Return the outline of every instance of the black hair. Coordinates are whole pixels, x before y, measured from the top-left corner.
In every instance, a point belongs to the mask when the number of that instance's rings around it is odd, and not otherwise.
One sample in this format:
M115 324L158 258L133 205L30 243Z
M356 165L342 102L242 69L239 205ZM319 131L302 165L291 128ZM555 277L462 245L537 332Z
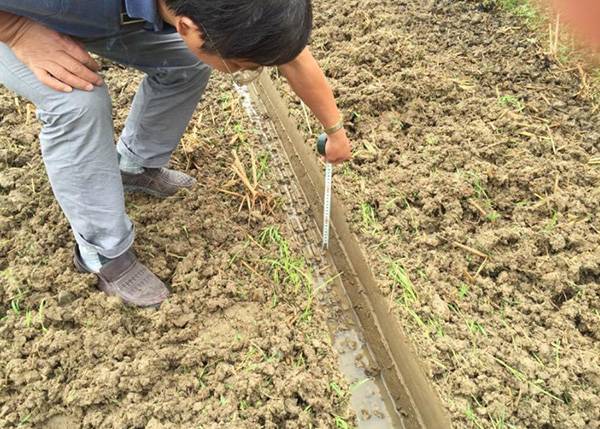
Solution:
M203 49L208 52L217 54L226 59L245 59L264 66L282 65L296 58L307 45L310 35L313 20L311 0L165 0L165 4L177 15L190 18L203 33L204 39Z

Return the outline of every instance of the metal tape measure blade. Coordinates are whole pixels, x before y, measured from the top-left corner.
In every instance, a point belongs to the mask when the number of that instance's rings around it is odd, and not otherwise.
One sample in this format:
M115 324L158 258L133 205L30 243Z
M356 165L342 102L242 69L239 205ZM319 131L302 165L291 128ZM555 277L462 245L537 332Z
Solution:
M330 224L331 204L332 177L332 164L327 162L325 169L325 192L324 197L323 220L323 248L328 248Z

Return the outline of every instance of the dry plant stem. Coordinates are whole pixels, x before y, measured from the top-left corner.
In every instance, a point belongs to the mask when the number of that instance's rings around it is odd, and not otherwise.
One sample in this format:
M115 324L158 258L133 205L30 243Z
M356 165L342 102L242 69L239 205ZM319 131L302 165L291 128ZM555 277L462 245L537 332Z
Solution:
M309 133L309 135L312 135L313 133L309 118L308 113L306 107L306 105L301 100L301 105Z
M481 264L475 274L475 276L478 276L483 269L487 262L488 262L488 258L486 258Z
M487 215L486 211L480 206L475 202L473 200L469 200L469 203L476 209L480 212L483 217L486 217Z
M588 160L588 164L593 165L600 165L600 156L596 156L594 157L593 157Z
M454 241L453 243L455 246L460 248L473 254L483 258L485 259L489 258L487 257L489 256L473 248Z
M232 149L233 161L231 168L243 185L245 193L244 194L226 189L219 189L220 192L235 196L241 199L240 205L237 211L241 211L244 205L248 206L248 210L254 210L258 202L260 210L269 212L273 212L273 204L274 200L272 196L262 191L258 182L256 159L254 151L250 148L251 168L251 175L252 179L248 178L248 174L236 151ZM236 184L234 180L225 185L230 186Z
M557 152L557 151L554 138L553 137L552 132L549 126L547 124L546 127L548 135L549 140L550 139L552 147L553 152L556 156Z

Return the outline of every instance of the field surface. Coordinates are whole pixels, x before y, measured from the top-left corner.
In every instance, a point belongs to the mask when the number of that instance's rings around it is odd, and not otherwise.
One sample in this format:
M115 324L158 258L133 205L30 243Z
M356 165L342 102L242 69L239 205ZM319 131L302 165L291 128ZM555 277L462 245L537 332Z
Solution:
M600 116L589 80L575 67L561 65L545 48L547 35L536 32L528 9L516 9L518 16L495 6L511 2L452 0L316 0L316 24L311 46L330 80L347 119L355 154L353 162L335 169L335 191L344 203L392 313L399 318L456 428L598 429L600 418L600 215ZM172 162L199 181L196 189L162 201L139 195L127 195L127 207L137 230L136 249L142 261L172 286L173 296L157 311L128 308L94 290L94 277L77 274L71 264L73 240L46 179L37 136L39 126L29 103L0 88L0 427L163 428L342 428L354 419L347 406L349 388L339 372L326 323L332 312L317 303L310 265L296 240L284 207L298 202L289 200L274 173L271 154L261 142L228 80L214 78ZM104 74L113 94L116 135L121 128L140 75L108 64ZM235 148L252 187L252 152L258 185L255 204L244 204L241 197L250 191L233 169ZM319 129L281 82L280 86L310 142Z
M171 164L198 178L197 188L162 201L141 195L126 195L127 209L137 229L136 250L141 260L172 287L173 295L158 311L127 308L94 289L95 277L76 273L71 263L73 242L68 225L53 197L39 151L38 130L31 105L0 88L0 427L87 428L281 428L334 427L352 419L347 408L347 385L337 368L337 359L332 347L324 310L312 304L314 291L309 264L293 242L294 232L287 224L284 207L290 203L276 185L270 159L230 82L216 75ZM137 73L106 64L105 78L112 92L116 131L120 130L141 76ZM251 208L239 206L248 190L233 170L234 148L252 185L251 153L254 153L259 195Z
M598 428L600 420L600 169L597 160L600 154L599 109L594 103L590 80L575 67L561 66L544 48L548 35L534 32L532 9L520 8L511 13L494 5L511 2L475 1L356 1L324 0L316 3L316 24L312 47L331 81L347 119L356 154L352 163L336 170L335 189L350 212L350 219L393 310L403 323L456 427ZM307 129L308 123L296 99L288 97L296 105L295 119ZM569 52L560 51L564 61Z

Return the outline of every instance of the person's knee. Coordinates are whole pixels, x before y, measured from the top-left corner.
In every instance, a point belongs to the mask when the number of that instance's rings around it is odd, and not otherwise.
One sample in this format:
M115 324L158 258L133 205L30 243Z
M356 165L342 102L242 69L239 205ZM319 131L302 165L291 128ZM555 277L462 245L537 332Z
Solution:
M96 88L91 91L87 91L75 90L69 93L57 93L52 95L49 100L45 100L44 108L37 111L44 126L64 126L69 123L78 122L78 126L89 124L89 125L110 122L112 119L112 106L107 87L104 85Z
M89 92L76 90L70 93L52 95L53 100L45 100L45 105L43 109L38 108L38 116L43 125L40 135L42 154L47 164L51 163L55 166L73 165L86 161L91 161L102 158L115 157L113 143L112 108L107 88L103 85Z

